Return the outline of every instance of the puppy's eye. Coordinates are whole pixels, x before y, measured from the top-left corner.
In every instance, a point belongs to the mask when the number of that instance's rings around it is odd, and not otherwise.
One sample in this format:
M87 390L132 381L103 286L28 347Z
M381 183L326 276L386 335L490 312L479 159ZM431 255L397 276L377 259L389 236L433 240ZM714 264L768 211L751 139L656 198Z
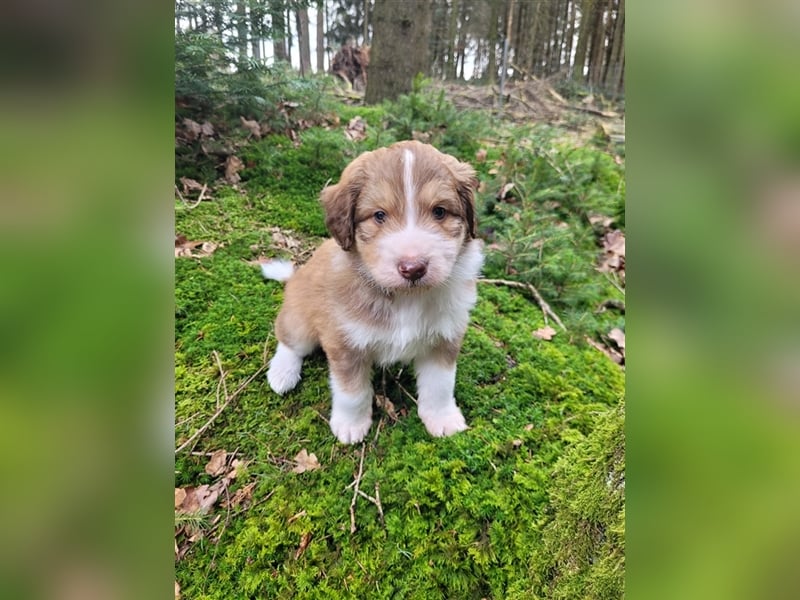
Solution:
M441 206L437 206L433 208L432 213L433 217L437 220L441 220L445 218L446 214L446 210L442 207Z
M385 212L383 211L376 211L373 216L374 220L379 224L381 224L385 222L387 216Z

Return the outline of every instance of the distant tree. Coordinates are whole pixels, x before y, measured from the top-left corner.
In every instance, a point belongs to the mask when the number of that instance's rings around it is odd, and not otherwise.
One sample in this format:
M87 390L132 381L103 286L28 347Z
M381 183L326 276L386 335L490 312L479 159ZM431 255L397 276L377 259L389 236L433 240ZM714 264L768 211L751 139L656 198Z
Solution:
M428 46L431 27L431 6L429 0L409 0L405 1L377 0L373 10L373 40L365 102L371 104L394 98L411 90L414 77L419 73L427 75L430 68Z
M311 60L310 43L309 20L308 10L306 6L301 6L296 10L297 30L300 60L300 71L302 77L311 74Z

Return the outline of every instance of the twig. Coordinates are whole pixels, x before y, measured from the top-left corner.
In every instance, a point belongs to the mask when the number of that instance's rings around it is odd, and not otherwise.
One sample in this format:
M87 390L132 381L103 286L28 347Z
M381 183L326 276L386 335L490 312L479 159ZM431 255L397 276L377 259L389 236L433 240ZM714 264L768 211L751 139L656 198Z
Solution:
M532 284L528 283L509 280L493 279L486 279L480 278L478 282L496 285L502 285L514 288L528 290L532 295L543 312L546 325L548 315L565 331L567 330L561 320L553 311L548 304L542 297L538 291Z
M219 400L219 393L221 387L224 392L225 398L228 399L228 392L227 387L225 381L227 374L224 370L219 355L216 350L213 350L212 353L217 363L219 369L220 375L220 381L217 387L217 407L221 406L220 405Z
M371 502L377 507L381 524L384 524L384 515L381 502L380 503L379 486L378 482L376 482L375 487L375 497L370 496L361 490L358 490L357 493L364 498Z
M362 441L361 453L358 473L354 482L355 487L353 497L351 501L350 508L351 525L350 530L351 534L355 533L356 529L355 516L355 507L359 491L359 487L363 472L363 465L365 449L365 443Z
M176 455L177 454L195 442L199 436L203 434L219 416L230 403L258 376L264 371L267 365L262 365L258 370L249 377L234 391L232 395L227 397L224 403L216 411L203 426L202 426L188 439L175 450Z

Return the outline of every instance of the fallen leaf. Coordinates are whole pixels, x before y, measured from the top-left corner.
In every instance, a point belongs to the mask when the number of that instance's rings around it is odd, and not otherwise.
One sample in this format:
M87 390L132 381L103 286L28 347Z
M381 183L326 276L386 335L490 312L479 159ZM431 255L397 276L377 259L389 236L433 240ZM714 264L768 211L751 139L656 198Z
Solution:
M238 477L244 469L249 462L238 459L234 459L231 464L232 468L225 476L225 480L229 482Z
M227 453L223 448L214 452L204 469L206 473L212 476L217 476L223 473L225 469L227 457Z
M622 330L618 328L614 328L607 334L609 339L613 341L624 354L625 346L625 334Z
M181 596L180 590L181 590L179 583L176 580L174 583L174 588L175 600L180 600Z
M603 215L597 214L591 214L588 218L590 224L595 225L600 225L604 229L608 229L613 222L614 222L614 218Z
M615 350L611 349L604 345L597 342L590 337L586 336L585 338L588 343L608 356L610 360L619 365L623 365L624 361L624 357L620 353Z
M202 131L202 126L194 120L188 118L184 118L183 121L184 129L186 133L186 138L191 141L195 140L201 135Z
M195 180L190 178L184 177L180 177L179 180L181 182L182 188L183 193L186 194L190 191L201 191L204 186Z
M175 496L174 500L175 504L175 508L179 508L185 500L186 496L186 491L182 488L175 488Z
M523 440L519 439L516 439L512 441L512 447L516 449L523 445Z
M376 403L378 407L382 409L393 422L397 422L399 419L396 409L393 403L384 395L376 394Z
M187 241L185 236L178 235L175 239L175 258L184 257L203 258L211 255L217 249L224 245L206 241Z
M256 482L252 482L238 489L229 500L223 501L222 505L226 508L235 508L242 504L249 502L252 498L253 490L255 486Z
M226 159L225 168L225 180L232 185L234 185L239 182L241 178L238 173L244 169L244 163L236 155L231 155Z
M344 133L347 138L352 141L360 141L366 138L366 132L367 124L361 116L355 116L350 120Z
M181 504L178 508L179 512L188 513L192 513L199 512L204 513L208 512L213 505L218 500L220 490L217 486L213 487L206 484L200 486L184 488L185 496Z
M547 341L551 340L557 332L553 328L548 325L533 332L533 336L539 339Z
M300 241L281 230L276 227L272 232L272 239L273 245L283 249L296 249L301 247Z
M322 468L315 454L308 454L307 450L304 448L293 459L296 464L296 466L291 470L296 473L301 473Z
M242 116L240 116L240 120L244 128L249 131L248 138L254 137L258 140L262 139L261 138L261 126L257 121L253 120L249 120Z
M531 422L524 427L525 432L526 431L531 431L534 427L534 426Z
M485 149L478 149L480 150L476 151L475 158L476 162L480 163L485 162L487 154L487 150Z

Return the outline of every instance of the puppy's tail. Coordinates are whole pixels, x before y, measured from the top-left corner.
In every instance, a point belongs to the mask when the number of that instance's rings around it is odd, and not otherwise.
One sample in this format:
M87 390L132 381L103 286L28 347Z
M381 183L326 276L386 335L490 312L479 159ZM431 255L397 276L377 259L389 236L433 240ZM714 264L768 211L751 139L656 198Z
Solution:
M273 260L262 264L261 265L261 270L264 278L282 282L286 281L294 274L294 266L291 262L284 260Z

